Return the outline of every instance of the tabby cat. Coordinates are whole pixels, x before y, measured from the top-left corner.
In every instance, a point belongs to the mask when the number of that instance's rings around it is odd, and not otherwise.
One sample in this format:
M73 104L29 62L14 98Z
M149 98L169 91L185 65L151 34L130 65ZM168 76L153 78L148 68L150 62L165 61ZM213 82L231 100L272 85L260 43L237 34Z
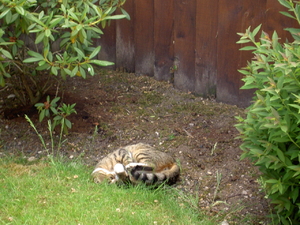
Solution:
M180 169L173 157L163 152L157 150L147 144L139 143L134 145L130 145L116 150L108 155L99 162L92 173L95 182L99 183L106 180L110 183L125 183L129 182L133 184L143 183L148 184L160 184L164 182L171 184L175 183L180 173Z

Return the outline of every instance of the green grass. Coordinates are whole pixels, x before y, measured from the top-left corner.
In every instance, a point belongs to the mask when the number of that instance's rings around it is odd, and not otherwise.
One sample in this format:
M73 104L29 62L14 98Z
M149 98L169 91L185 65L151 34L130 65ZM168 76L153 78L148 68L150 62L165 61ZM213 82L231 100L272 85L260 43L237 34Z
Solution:
M90 175L91 169L79 162L71 162L65 163L61 160L42 161L31 164L19 162L6 158L0 158L0 191L1 189L0 202L1 207L0 214L0 224L96 224L174 224L216 224L203 218L197 210L197 200L191 197L188 197L176 189L170 188L159 188L154 190L141 186L124 188L113 185L101 184L96 184L91 181Z

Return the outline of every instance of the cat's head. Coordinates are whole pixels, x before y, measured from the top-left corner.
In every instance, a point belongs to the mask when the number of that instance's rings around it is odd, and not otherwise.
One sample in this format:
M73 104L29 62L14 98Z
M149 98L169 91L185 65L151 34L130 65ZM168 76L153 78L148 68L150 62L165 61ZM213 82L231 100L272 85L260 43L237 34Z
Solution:
M118 163L114 166L114 170L113 172L103 168L96 168L92 173L93 178L94 176L94 182L96 183L100 183L105 181L109 183L121 183L125 182L129 179L129 175L126 169L123 164L119 163Z
M101 182L116 183L118 178L115 172L112 172L102 168L96 168L92 173L93 178L95 183L103 183Z

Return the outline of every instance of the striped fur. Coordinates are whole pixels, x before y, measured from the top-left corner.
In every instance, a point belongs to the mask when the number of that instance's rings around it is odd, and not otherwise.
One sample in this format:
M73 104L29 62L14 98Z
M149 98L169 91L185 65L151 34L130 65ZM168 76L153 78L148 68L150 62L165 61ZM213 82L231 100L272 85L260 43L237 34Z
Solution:
M173 157L166 153L157 150L147 144L139 143L140 144L131 145L118 149L105 157L97 164L92 174L94 181L98 183L106 180L110 183L124 183L129 182L133 184L141 183L150 184L159 184L165 182L172 184L175 183L180 173L180 169Z

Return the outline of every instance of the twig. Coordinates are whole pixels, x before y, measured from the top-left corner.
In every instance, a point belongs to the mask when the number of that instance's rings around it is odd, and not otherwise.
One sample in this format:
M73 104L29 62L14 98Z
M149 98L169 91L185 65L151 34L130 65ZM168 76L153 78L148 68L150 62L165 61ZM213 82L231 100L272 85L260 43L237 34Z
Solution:
M194 138L193 135L192 135L184 128L183 127L183 131L185 131L185 132L189 137Z
M1 91L3 91L9 87L7 86L6 86L0 90Z

